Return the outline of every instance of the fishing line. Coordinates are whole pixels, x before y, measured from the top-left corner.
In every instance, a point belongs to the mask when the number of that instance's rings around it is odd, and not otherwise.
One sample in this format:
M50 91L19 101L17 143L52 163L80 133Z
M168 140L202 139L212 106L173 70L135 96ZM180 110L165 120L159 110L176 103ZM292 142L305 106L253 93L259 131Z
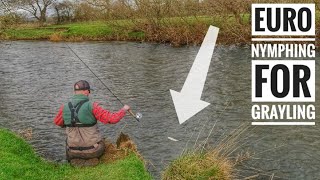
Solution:
M92 70L75 52L67 43L65 43L66 45L79 60L87 67L90 71L104 86L118 101L120 104L124 106L124 104L111 90ZM128 111L132 117L133 116L139 123L140 121L141 117L142 119L142 114L138 112L139 113L134 114L131 110L128 110Z

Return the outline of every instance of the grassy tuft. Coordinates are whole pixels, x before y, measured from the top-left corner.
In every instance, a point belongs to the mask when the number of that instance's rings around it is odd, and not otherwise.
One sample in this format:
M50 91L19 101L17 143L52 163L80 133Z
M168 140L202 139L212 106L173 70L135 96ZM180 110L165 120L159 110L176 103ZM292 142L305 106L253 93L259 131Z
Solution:
M62 37L60 33L54 33L49 36L49 40L53 42L57 42L62 41Z
M162 180L177 179L196 179L203 180L208 179L221 180L225 180L238 179L237 166L243 163L249 159L254 155L248 151L240 151L239 149L240 145L244 139L241 137L245 136L247 131L250 126L245 123L234 130L229 134L215 144L213 147L208 144L209 134L206 140L194 146L192 150L186 151L182 155L172 162L171 162L162 175Z
M232 177L233 164L226 158L219 156L215 150L210 152L202 153L201 152L189 153L183 155L179 158L171 163L163 173L162 179L166 180L173 179L197 179L202 180L209 179L230 180L233 176Z

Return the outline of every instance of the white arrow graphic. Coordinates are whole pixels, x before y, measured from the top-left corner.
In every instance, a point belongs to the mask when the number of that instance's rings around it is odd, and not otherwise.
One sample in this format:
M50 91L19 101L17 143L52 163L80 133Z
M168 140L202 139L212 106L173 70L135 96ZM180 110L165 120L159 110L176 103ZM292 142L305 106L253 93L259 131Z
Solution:
M170 89L170 91L175 108L178 118L180 124L181 124L209 105L210 103L200 100L201 96L204 86L207 74L210 64L217 37L218 36L219 28L212 26L210 26L196 57L191 69L180 93Z

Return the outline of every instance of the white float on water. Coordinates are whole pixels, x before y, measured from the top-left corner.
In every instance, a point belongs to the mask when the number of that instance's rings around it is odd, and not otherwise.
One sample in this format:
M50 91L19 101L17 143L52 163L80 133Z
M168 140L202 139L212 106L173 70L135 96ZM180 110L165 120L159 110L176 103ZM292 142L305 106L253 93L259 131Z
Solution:
M171 137L168 137L168 139L176 142L180 140L175 139Z

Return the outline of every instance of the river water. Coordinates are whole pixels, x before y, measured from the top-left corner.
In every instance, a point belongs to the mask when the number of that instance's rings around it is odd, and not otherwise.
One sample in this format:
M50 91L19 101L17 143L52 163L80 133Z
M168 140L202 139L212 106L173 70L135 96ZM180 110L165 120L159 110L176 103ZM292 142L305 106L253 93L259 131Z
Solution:
M231 132L239 127L248 128L238 141L239 145L237 152L248 151L256 155L240 167L239 177L259 174L258 179L269 179L272 174L279 179L320 179L320 129L318 123L320 107L320 98L319 60L316 61L316 117L316 126L251 126L251 53L249 48L233 46L220 46L216 47L201 99L212 104L183 124L179 125L170 94L169 89L180 91L198 51L199 47L188 47L174 48L169 46L149 43L119 42L84 42L68 44L83 60L122 101L143 114L143 119L139 123L128 115L116 125L99 125L105 137L114 141L117 135L122 131L129 134L137 144L140 152L149 163L148 168L151 173L157 177L168 163L180 155L184 149L190 148L206 139L211 132L208 143L213 146L224 137L229 137ZM41 41L18 41L0 43L0 127L8 128L17 131L29 128L33 128L33 138L29 141L41 156L52 161L64 162L65 154L65 130L53 125L53 119L60 105L68 100L73 93L73 84L77 81L83 79L88 80L96 89L91 95L91 99L99 102L108 109L114 111L121 107L119 103L104 87L90 71L81 63L64 43L56 43ZM178 142L170 141L168 137L176 138Z

